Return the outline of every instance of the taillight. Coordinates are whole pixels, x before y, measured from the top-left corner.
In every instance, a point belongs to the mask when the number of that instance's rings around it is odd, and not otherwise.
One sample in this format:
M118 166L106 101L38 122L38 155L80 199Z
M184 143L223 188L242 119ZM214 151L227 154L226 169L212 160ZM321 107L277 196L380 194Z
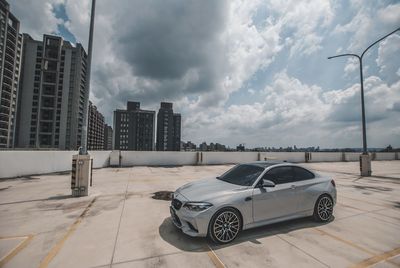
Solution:
M333 186L334 187L336 187L336 184L334 180L332 178L331 183Z

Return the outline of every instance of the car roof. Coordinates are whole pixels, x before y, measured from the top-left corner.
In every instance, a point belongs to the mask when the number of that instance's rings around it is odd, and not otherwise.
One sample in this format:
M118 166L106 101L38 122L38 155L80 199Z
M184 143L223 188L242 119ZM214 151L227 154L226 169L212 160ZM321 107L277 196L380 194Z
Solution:
M253 165L258 166L263 168L267 168L275 165L286 164L291 164L291 163L284 161L279 161L273 160L275 161L268 160L270 161L266 160L268 161L258 161L247 163L245 164L248 165Z

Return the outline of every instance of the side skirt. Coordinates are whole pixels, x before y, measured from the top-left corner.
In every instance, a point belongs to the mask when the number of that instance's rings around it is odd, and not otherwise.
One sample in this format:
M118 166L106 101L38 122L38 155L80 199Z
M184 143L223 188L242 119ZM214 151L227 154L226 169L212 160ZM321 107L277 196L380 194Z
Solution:
M313 210L311 211L307 210L307 211L300 212L289 216L286 216L275 218L262 221L250 223L243 226L243 230L254 228L258 227L275 223L289 220L306 217L313 215Z

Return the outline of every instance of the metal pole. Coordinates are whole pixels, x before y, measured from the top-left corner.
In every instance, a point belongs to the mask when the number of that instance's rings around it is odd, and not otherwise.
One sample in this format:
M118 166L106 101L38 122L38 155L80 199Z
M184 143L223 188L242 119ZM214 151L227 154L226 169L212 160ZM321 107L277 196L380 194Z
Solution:
M364 155L368 154L367 152L367 148L366 129L365 110L364 95L363 76L362 62L362 58L360 57L359 57L360 69L360 75L361 93L361 97L362 115L362 126L363 144L363 153Z
M362 115L362 126L363 146L363 154L366 155L368 154L367 149L366 129L365 110L364 95L363 76L362 59L366 52L373 46L386 38L391 35L400 30L400 27L395 30L384 36L376 41L370 45L362 52L361 56L354 54L349 53L328 57L328 59L329 59L346 56L353 56L358 58L359 59L360 69L360 75L361 95Z
M86 88L84 104L84 117L82 129L81 144L81 146L79 150L79 154L83 155L87 155L87 145L88 123L88 116L89 102L91 67L92 56L93 36L94 28L95 10L96 0L92 0L91 14L90 25L89 35L88 48L87 65L86 76Z

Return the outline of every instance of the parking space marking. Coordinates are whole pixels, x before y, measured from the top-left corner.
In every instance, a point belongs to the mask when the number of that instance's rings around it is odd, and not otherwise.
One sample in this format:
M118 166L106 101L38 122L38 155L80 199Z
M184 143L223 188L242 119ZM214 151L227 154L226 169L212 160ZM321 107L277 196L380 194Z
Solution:
M315 231L320 233L320 234L328 236L336 240L346 244L355 248L359 249L359 250L371 255L375 255L377 253L375 252L374 252L358 245L353 242L342 238L327 232L322 230L318 228L314 228L311 230L315 230Z
M387 261L393 264L397 265L396 263L389 261L388 260L388 259L398 255L400 254L400 248L396 248L396 249L376 255L357 264L352 267L355 268L362 268L369 267L378 263L382 261Z
M208 244L206 245L208 250L207 249L207 254L213 263L214 263L215 267L220 268L226 268L226 267L210 246Z
M326 264L314 256L310 254L304 250L294 244L290 242L286 239L285 239L280 235L276 235L276 237L277 237L284 241L293 247L302 252L308 256L315 260L324 266L329 267L329 266L330 265Z
M70 226L67 232L53 247L46 256L41 262L39 266L39 268L46 268L53 259L56 256L63 246L65 242L69 237L70 235L74 233L78 226L82 221L85 216L97 198L95 196L85 209L75 222Z
M34 235L26 235L28 236L23 236L5 237L0 237L0 240L6 240L13 239L26 238L22 241L14 248L1 259L0 260L0 267L2 267L15 256L23 249L27 246L32 239L33 239Z

